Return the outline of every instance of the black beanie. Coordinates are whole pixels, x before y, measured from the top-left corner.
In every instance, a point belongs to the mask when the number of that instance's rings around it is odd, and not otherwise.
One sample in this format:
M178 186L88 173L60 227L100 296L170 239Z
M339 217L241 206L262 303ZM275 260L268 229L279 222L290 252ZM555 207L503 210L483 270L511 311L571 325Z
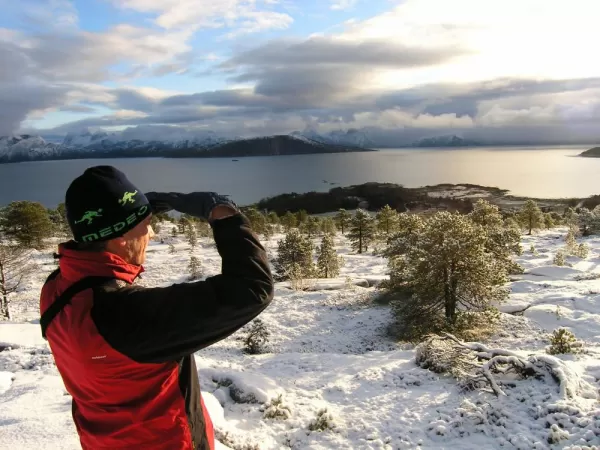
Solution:
M76 242L93 242L109 240L123 235L137 225L152 212L148 201L144 194L131 183L122 172L111 166L96 166L88 169L71 183L66 193L65 204L67 219Z

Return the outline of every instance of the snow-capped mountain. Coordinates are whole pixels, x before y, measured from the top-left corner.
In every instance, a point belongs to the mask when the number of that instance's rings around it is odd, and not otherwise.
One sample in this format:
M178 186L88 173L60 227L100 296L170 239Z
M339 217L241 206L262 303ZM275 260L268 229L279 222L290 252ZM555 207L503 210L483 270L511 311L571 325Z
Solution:
M50 143L40 136L28 135L20 135L0 137L0 162L12 162L45 159L56 159L62 157L79 158L110 155L119 156L137 156L164 155L171 151L191 150L201 151L229 141L230 140L213 132L194 133L186 130L173 130L174 127L162 127L158 130L153 127L137 127L120 132L110 133L100 131L92 132L86 129L79 133L68 133L60 143Z
M415 147L460 147L469 146L480 145L480 143L454 135L445 135L443 136L439 136L420 139L414 142L413 145Z
M29 160L51 156L57 153L59 145L46 142L42 137L29 135L17 135L15 136L6 136L0 137L0 161L6 160L6 161Z
M373 142L365 132L356 129L340 130L335 130L324 134L318 133L313 127L308 127L302 132L297 131L290 133L290 135L299 138L305 138L310 140L333 145L339 145L363 148L374 147Z
M351 144L343 144L343 139L316 140L301 136L280 135L246 139L228 139L211 132L193 134L185 131L168 133L159 137L155 132L143 133L139 130L108 134L104 132L91 133L87 130L81 133L69 133L60 144L49 143L39 136L25 135L0 138L0 163L52 159L112 158L123 157L209 157L232 156L253 156L345 152L370 150L356 145L357 139Z

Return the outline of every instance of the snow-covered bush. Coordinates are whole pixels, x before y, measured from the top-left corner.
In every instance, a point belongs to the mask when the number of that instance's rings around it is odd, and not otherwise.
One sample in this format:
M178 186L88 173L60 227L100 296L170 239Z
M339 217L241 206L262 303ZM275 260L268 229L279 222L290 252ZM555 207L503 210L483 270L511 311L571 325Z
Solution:
M243 351L248 354L259 354L264 353L270 334L265 325L261 319L255 319L252 323L244 340L244 344Z
M260 446L258 444L252 443L247 442L241 443L228 432L230 431L223 432L217 428L215 430L215 438L220 442L229 448L233 450L260 450Z
M286 420L291 417L291 410L288 406L283 403L283 394L280 394L276 397L271 399L269 403L263 405L263 418L267 419Z
M176 253L176 249L172 241L168 245L169 250L169 254L174 254Z
M572 332L564 328L560 328L553 331L550 341L551 345L548 347L547 352L552 355L560 354L577 353L581 351L582 347L582 343L578 341Z
M589 255L589 247L588 245L584 243L580 243L576 248L574 253L573 254L578 257L584 259L586 259Z
M567 265L564 251L560 250L556 253L556 254L553 260L553 264L559 266L563 266Z
M316 431L320 432L335 429L335 423L332 414L325 408L318 410L315 420L311 421L308 427L310 431Z
M539 254L536 249L534 245L532 244L530 248L530 253L535 256L538 256Z

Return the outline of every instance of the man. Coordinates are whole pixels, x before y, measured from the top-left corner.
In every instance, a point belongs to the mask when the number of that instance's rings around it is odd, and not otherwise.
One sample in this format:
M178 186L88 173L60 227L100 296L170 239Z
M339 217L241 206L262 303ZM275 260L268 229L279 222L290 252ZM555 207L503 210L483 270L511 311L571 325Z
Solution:
M110 166L92 167L72 182L66 193L67 219L75 240L59 246L59 269L49 277L42 290L40 304L42 332L48 341L67 390L73 398L72 413L83 449L109 449L214 450L214 435L211 421L202 399L193 353L228 336L253 319L268 306L273 296L273 283L265 251L250 228L248 221L227 198L211 193L174 194L152 193L144 195L121 172ZM147 245L153 234L150 222L151 212L164 212L171 209L208 220L212 227L218 251L222 258L222 274L201 281L158 288L145 288L132 285L143 269Z

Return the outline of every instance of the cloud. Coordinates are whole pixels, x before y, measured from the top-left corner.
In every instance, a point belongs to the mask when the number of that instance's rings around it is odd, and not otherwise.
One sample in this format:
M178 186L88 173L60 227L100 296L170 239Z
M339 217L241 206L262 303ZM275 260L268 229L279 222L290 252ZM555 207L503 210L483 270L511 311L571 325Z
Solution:
M115 6L146 13L155 13L157 16L155 20L156 24L165 29L172 29L184 27L205 28L221 28L225 27L235 29L227 36L232 37L239 35L274 29L285 29L293 22L293 18L285 13L270 10L279 2L254 0L222 0L218 1L206 0L112 0Z

